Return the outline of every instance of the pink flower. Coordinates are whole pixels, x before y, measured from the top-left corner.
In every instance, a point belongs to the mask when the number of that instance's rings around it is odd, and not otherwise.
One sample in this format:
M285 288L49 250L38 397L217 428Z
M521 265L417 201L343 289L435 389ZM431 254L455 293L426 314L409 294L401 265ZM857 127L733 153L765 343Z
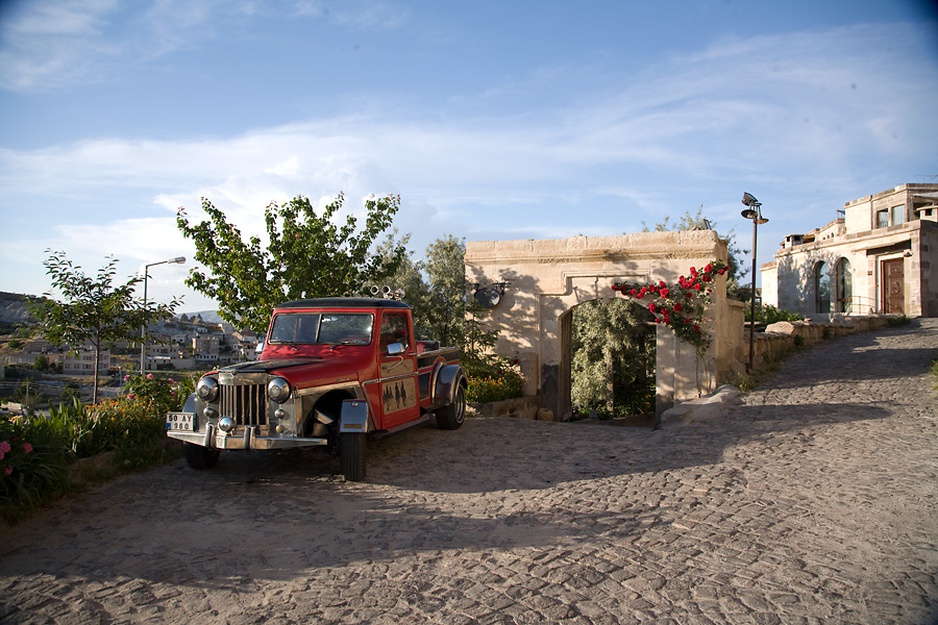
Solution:
M135 399L135 395L133 394L129 394L128 393L127 398L132 400Z
M33 448L31 444L27 442L23 442L22 447L24 451L25 454L28 454L32 452Z
M128 374L123 377L123 381L126 382L130 380L131 376Z
M661 297L667 298L669 294L669 290L667 287L663 287L660 289L660 293Z
M11 447L10 443L7 441L3 441L1 442L0 443L0 454L4 454L10 452L12 448ZM0 456L1 459L3 457L1 456Z
M175 383L175 380L172 378L168 378L167 381L170 385L171 384Z
M150 373L146 375L146 379L149 380L153 380L155 376L151 373Z
M657 307L653 302L648 305L648 310L653 313L655 313Z
M13 471L13 467L11 466L5 466L4 468L4 472L5 476L7 476L11 475Z

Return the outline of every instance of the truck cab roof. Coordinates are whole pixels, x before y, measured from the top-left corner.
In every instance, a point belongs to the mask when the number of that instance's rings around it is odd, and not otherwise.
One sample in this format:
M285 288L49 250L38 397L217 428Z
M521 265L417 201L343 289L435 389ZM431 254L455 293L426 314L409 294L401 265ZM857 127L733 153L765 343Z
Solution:
M319 298L295 300L285 302L276 307L279 311L281 309L302 308L397 308L409 309L410 305L393 299L375 298L353 297L331 297L329 298Z

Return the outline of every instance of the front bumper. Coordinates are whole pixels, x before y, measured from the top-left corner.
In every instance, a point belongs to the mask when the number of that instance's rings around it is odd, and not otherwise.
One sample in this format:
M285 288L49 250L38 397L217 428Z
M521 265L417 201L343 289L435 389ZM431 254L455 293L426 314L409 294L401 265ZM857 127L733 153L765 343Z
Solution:
M232 433L227 433L210 424L206 424L204 431L193 432L174 430L167 431L167 436L173 439L205 447L224 450L257 450L280 449L323 446L328 445L328 438L305 438L289 436L257 436L257 426L242 426Z

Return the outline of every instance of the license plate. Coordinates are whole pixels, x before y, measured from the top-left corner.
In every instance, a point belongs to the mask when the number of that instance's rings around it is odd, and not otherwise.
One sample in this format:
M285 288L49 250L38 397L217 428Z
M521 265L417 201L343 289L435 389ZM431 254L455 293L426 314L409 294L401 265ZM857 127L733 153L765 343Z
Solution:
M166 417L166 430L183 431L194 431L194 415L190 413L169 413Z

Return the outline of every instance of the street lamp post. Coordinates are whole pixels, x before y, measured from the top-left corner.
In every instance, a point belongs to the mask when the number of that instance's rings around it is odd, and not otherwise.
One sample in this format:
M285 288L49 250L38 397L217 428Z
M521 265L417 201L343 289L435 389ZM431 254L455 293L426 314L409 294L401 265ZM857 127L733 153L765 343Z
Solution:
M740 212L744 218L752 220L753 226L752 261L751 294L751 308L749 333L749 356L746 371L752 372L754 356L755 303L756 297L757 242L757 231L758 225L767 223L768 219L763 217L761 213L761 208L762 204L753 196L749 193L745 192L741 202L748 207Z
M143 304L145 309L147 301L147 291L148 271L150 267L165 264L184 264L186 261L185 257L178 257L144 265L145 266L144 279ZM145 351L146 347L145 338L145 325L141 325L140 372L142 376L145 372Z

